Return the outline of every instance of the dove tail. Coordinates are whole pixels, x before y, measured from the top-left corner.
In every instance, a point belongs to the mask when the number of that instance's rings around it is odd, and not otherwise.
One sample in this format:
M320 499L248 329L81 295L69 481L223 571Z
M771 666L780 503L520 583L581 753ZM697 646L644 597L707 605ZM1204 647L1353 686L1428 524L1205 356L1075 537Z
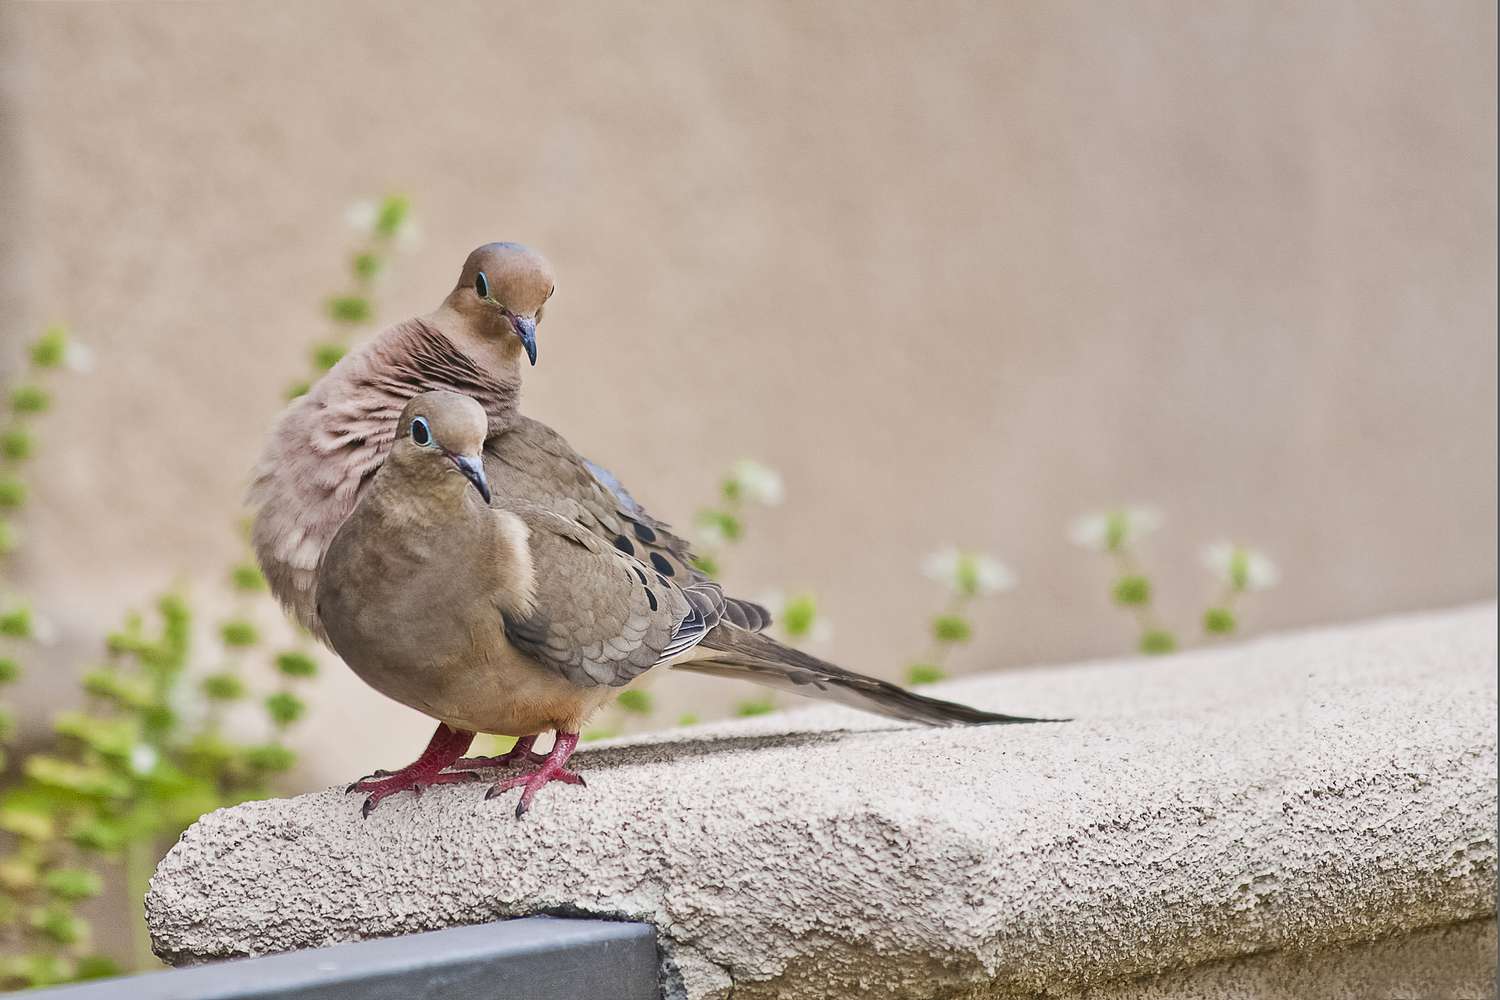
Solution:
M1070 721L1065 719L1034 718L987 712L957 703L919 695L891 683L849 671L780 643L764 635L723 625L712 630L697 647L698 658L673 663L674 669L745 680L808 697L835 702L888 717L935 726L1007 724Z

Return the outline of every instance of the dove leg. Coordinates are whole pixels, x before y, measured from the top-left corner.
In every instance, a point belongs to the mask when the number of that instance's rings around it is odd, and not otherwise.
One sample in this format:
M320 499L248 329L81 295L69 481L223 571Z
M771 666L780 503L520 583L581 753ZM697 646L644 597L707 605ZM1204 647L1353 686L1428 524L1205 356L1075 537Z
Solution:
M475 736L473 732L454 729L440 722L427 747L415 762L395 772L380 772L351 784L345 792L361 791L369 793L362 807L362 814L367 817L382 799L401 791L411 791L418 796L426 786L474 780L478 776L471 771L449 772L444 771L467 751Z
M502 780L490 788L485 799L493 798L515 787L524 787L516 809L517 819L521 818L529 809L536 792L551 781L559 781L570 784L585 785L583 777L565 767L578 743L580 736L576 733L557 732L553 747L538 768L532 773Z
M448 770L457 771L473 771L504 768L516 763L542 764L548 757L544 754L533 752L532 747L536 739L536 734L520 738L512 749L504 754L495 756L464 757L451 764Z

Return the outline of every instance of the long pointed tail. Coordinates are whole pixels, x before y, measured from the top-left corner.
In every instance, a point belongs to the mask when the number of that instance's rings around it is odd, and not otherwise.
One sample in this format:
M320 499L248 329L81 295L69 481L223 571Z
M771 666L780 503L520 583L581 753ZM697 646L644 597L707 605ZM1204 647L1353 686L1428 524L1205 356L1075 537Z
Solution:
M762 634L720 624L698 645L699 658L672 664L676 669L746 680L811 698L833 701L884 716L936 726L1064 722L1068 720L1016 716L983 711L961 704L919 695L887 682L849 671L782 644Z

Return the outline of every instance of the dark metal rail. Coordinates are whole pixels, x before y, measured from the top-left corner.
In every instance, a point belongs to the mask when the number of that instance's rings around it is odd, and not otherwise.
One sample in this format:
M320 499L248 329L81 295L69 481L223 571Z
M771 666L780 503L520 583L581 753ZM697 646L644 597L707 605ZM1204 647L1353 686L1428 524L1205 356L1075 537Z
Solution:
M104 980L25 993L26 1000L660 1000L655 930L649 924L537 917L532 917L403 936Z

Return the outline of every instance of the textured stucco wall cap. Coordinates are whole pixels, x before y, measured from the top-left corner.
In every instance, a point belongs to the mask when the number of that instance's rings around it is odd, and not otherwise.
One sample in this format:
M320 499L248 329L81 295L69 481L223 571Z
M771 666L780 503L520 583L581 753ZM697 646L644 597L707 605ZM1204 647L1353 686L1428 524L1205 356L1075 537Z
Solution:
M943 694L1007 711L1078 717L1073 724L938 731L902 728L829 707L688 730L589 751L582 761L589 788L553 788L522 823L478 786L448 786L386 803L368 820L337 790L222 809L195 823L157 869L147 901L155 947L171 962L263 953L539 912L609 915L654 922L662 940L668 997L819 997L857 992L863 999L1053 992L1273 949L1299 951L1494 915L1496 856L1496 613L1492 606L1282 636L1183 656L989 675L942 686Z

